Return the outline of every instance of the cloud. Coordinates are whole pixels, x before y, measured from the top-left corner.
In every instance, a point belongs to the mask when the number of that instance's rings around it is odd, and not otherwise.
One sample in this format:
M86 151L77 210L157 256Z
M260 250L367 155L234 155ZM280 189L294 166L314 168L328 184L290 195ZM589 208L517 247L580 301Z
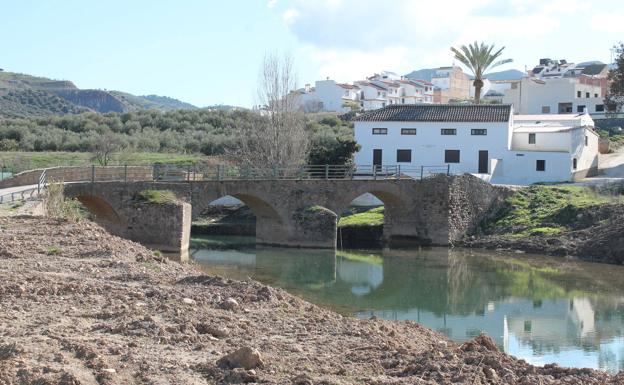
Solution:
M616 34L624 34L624 23L621 22L624 20L624 13L612 12L599 12L592 17L590 21L590 25L593 29L604 32Z
M459 44L464 44L478 40L509 46L511 42L529 44L557 34L562 22L569 15L588 8L582 0L551 0L547 2L540 0L448 0L430 1L398 0L387 2L376 0L290 0L285 6L282 15L288 29L292 32L319 70L319 76L339 77L349 73L358 74L383 70L408 71L420 66L439 66L451 64L453 58L449 48ZM347 80L354 80L359 78L354 76Z
M267 7L270 8L274 8L277 3L277 0L268 0L267 3Z

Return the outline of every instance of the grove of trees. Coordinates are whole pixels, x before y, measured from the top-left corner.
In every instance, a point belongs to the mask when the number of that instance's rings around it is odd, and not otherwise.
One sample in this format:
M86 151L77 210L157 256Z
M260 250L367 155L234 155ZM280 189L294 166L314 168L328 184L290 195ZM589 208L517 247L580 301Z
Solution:
M84 113L80 114L34 118L14 119L0 119L0 151L48 151L93 152L111 141L119 150L141 152L189 153L199 153L207 155L229 155L239 153L242 143L241 134L252 132L258 128L266 127L268 118L250 110L179 110L168 112L161 112L153 110L142 110L137 112L121 113ZM304 131L309 141L310 154L308 160L318 164L333 163L337 161L348 162L356 147L353 137L353 124L342 120L334 114L310 114L303 116Z

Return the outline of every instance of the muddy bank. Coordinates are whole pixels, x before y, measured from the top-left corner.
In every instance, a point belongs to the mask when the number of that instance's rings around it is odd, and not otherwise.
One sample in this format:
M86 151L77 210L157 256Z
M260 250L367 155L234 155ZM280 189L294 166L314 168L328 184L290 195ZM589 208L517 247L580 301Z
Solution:
M615 377L589 369L565 369L555 366L535 367L499 352L491 340L484 337L459 345L413 322L394 322L375 319L361 320L341 316L308 303L277 289L252 281L241 282L203 275L191 264L184 265L165 260L139 245L110 235L95 224L84 222L78 224L40 218L20 217L0 220L0 384L118 384L141 383L202 384L249 383L287 384L538 384L573 383L596 384L624 382L624 375Z
M482 233L467 238L455 245L466 247L507 250L517 250L532 253L559 256L572 256L588 261L618 264L624 263L624 204L604 204L584 207L580 208L571 206L567 206L556 214L552 219L553 223L565 223L570 230L555 234L536 234L528 236L518 236L514 235L517 229L501 227L487 229Z

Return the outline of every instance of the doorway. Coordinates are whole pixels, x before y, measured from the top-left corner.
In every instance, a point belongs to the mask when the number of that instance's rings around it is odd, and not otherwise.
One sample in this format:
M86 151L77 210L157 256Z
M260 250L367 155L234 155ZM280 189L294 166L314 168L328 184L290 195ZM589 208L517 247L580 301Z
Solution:
M479 152L478 167L478 173L481 174L487 174L488 172L488 163L489 159L488 152L487 150L480 150Z
M380 167L382 164L382 150L380 149L374 149L373 152L373 166L375 166L375 168L382 168Z

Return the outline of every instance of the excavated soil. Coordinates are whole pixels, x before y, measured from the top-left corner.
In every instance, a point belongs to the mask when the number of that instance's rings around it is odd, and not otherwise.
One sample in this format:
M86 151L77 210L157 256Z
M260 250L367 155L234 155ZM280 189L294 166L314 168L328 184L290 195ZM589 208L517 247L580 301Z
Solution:
M482 336L460 345L414 322L395 322L376 319L362 320L341 316L308 303L285 292L253 281L242 282L204 275L191 264L181 264L163 259L140 245L110 235L97 225L86 221L78 223L30 217L0 218L0 384L219 384L242 383L291 384L624 384L624 374L614 376L588 369L565 369L554 365L535 367L500 352L490 338Z

